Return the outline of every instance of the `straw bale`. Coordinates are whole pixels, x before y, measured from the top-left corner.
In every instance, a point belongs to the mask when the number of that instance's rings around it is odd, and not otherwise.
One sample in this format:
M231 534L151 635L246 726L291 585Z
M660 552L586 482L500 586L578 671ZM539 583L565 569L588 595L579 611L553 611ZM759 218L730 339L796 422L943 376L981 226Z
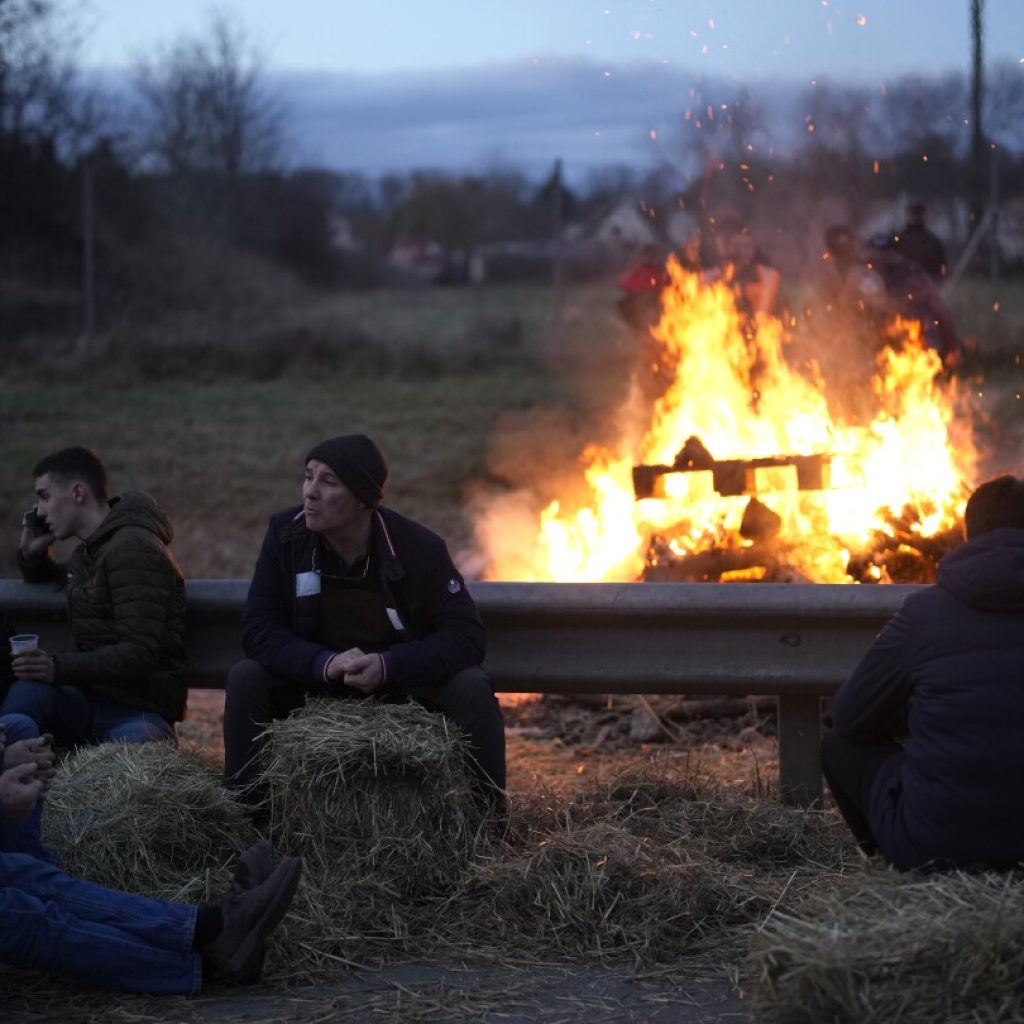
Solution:
M487 812L473 783L466 740L443 715L431 713L415 703L385 704L374 701L311 700L303 710L271 725L261 779L266 787L270 828L294 851L330 868L334 882L374 878L405 898L452 889L478 846Z
M130 744L114 743L82 748L63 759L48 795L43 820L45 841L60 853L65 871L110 887L174 900L197 901L221 889L231 877L226 865L254 839L247 811L224 790L219 777L190 756L165 743Z
M284 848L305 858L304 883L278 943L294 977L340 962L374 963L401 953L422 952L436 944L437 899L445 900L460 890L464 874L476 855L495 844L489 814L473 782L466 740L445 717L413 704L329 700L308 702L303 710L270 725L261 776L270 831Z
M752 944L753 1002L759 1020L769 1024L820 1024L824 1022L924 1024L1024 1020L1024 877L1002 874L903 875L874 866L815 894L794 911L773 913Z
M499 941L508 948L551 956L603 956L626 953L638 960L668 961L693 952L714 931L742 919L741 904L746 895L714 865L689 858L683 851L631 834L609 822L599 822L577 829L552 832L515 855L480 864L466 889L465 903L476 908L468 923L480 943Z
M572 820L581 821L609 818L631 833L663 842L683 844L696 856L764 870L816 866L836 871L859 857L849 831L838 815L816 812L744 796L688 774L675 775L665 770L647 768L621 775L607 786L594 786L578 794L567 812Z

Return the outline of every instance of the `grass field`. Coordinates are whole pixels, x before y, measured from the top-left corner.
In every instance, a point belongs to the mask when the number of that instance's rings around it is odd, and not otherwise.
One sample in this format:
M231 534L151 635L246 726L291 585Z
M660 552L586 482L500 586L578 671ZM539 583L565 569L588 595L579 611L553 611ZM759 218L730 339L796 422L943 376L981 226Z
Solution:
M545 437L545 452L518 451L515 459L549 461L556 449L571 461L578 449L577 426L614 399L623 383L627 338L614 318L613 293L583 291L557 296L546 289L439 290L345 296L310 307L303 325L295 308L253 329L252 342L146 338L130 349L122 337L106 355L87 360L41 361L3 379L3 465L0 477L0 519L15 529L20 511L31 502L31 467L45 452L74 443L97 449L107 464L113 490L142 489L151 493L171 512L178 533L173 546L187 575L237 578L250 572L269 514L298 500L304 455L316 441L336 433L366 432L378 441L391 463L387 501L443 533L456 551L469 542L472 533L462 507L473 480L495 477L489 460L496 435L520 419L557 410L557 429ZM0 573L15 575L12 550L3 550Z
M263 301L229 319L191 316L164 330L129 335L121 330L102 340L103 350L86 359L61 353L60 342L25 344L36 355L13 361L3 379L0 521L10 523L11 543L0 551L0 574L16 575L12 552L19 513L31 502L31 467L45 452L73 443L94 447L108 464L113 490L142 489L150 492L171 512L178 533L173 547L187 575L201 577L248 576L269 514L298 500L303 456L317 440L336 433L366 432L378 440L392 464L387 503L422 520L446 536L454 553L468 550L473 533L466 502L478 486L525 485L544 479L548 498L560 472L572 471L584 443L617 435L616 411L627 386L634 344L614 312L615 288L592 286L557 291L542 287L436 289L294 297L277 305ZM968 284L957 294L961 331L978 346L970 376L984 441L994 468L1019 468L1017 450L1024 371L1017 348L1024 335L1024 288Z

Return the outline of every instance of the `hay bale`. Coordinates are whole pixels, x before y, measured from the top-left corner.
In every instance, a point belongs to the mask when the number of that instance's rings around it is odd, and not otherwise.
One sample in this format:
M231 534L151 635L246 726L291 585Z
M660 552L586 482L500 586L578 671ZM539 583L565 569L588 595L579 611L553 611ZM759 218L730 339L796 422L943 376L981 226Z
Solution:
M487 812L473 784L466 741L448 720L413 703L394 705L370 701L319 700L309 702L303 710L270 725L262 777L267 793L267 809L271 829L295 853L304 855L314 874L319 864L338 883L374 879L401 899L453 890L479 845Z
M864 1024L932 1024L936 1021L952 1024L1024 1020L1024 878L997 874L903 875L875 867L811 897L794 912L773 914L752 944L751 963L754 973L752 1000L758 1020L770 1024L819 1024L824 1021Z
M463 877L476 854L492 845L488 811L473 784L466 742L448 720L415 704L390 705L372 701L318 700L268 728L262 770L268 826L282 848L305 859L304 881L284 927L275 937L275 950L285 976L302 979L341 962L370 965L400 956L427 955L437 950L438 907L461 889Z
M670 962L697 951L713 933L746 918L741 906L749 895L715 865L690 858L685 851L631 834L608 821L548 833L515 855L509 849L503 857L478 866L465 893L466 926L481 948L497 942L520 953L557 958L627 954L637 961Z
M810 867L839 869L860 858L848 828L837 814L827 814L742 796L690 778L677 778L644 770L618 779L602 791L598 788L579 796L578 803L594 805L590 813L607 814L632 833L669 843L683 843L702 857L761 870Z
M79 749L63 760L46 799L43 840L59 852L66 871L113 888L174 900L197 901L221 889L231 877L226 865L255 838L245 809L223 789L220 778L197 761L166 743L129 744L113 743Z

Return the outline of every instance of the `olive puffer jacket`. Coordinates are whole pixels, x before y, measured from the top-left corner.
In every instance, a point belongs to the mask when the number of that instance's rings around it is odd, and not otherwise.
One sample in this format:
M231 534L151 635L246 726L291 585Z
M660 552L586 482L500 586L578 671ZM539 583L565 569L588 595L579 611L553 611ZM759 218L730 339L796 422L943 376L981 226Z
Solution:
M167 547L174 533L167 515L150 496L136 491L110 500L111 510L95 533L75 549L65 567L49 558L33 563L20 562L23 575L29 583L51 580L66 583L69 623L77 650L55 653L55 682L73 685L91 695L160 714L171 723L183 719L187 696L185 634L185 588L183 574Z

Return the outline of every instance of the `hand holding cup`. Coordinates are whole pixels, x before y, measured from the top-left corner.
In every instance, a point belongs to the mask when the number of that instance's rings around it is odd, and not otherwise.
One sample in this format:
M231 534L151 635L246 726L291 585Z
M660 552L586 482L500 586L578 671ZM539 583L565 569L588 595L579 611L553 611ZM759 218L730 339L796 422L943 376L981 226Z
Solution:
M52 656L38 646L38 634L20 634L10 637L12 665L15 678L19 680L50 682L54 682L54 666Z

